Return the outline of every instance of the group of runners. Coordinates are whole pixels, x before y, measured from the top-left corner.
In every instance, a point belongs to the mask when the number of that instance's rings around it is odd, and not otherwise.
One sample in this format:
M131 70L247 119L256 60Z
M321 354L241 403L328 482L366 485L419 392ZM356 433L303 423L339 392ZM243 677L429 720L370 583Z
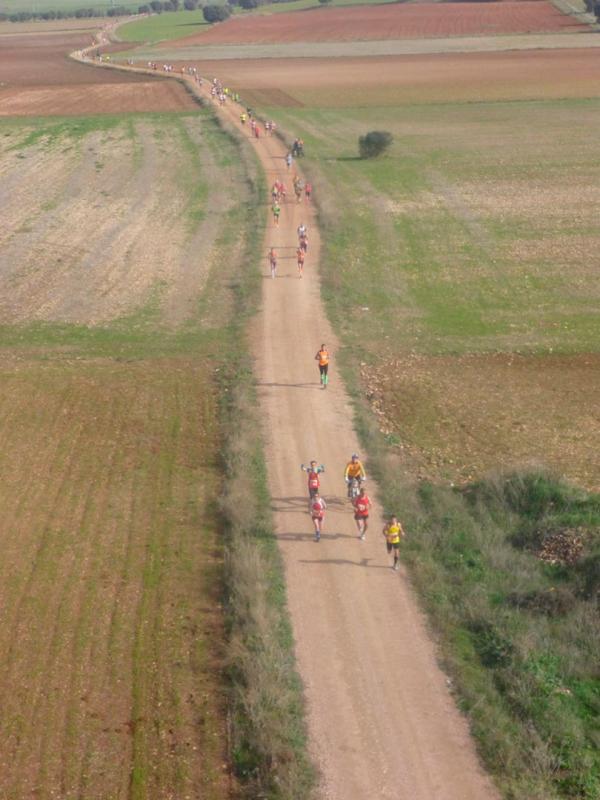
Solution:
M365 541L368 527L369 513L372 507L371 501L363 484L366 479L365 470L357 454L355 452L346 466L343 477L348 485L359 540ZM307 484L309 500L309 510L314 528L314 536L315 542L319 542L322 534L327 506L326 502L320 491L320 477L325 471L325 465L320 465L313 459L307 467L302 463L301 468L307 475ZM385 541L388 554L393 554L393 569L398 571L400 561L399 557L400 543L405 533L396 515L392 515L383 526L382 533ZM355 495L350 491L351 485L356 482L360 485L359 493Z
M344 474L352 507L359 540L365 541L369 523L369 516L372 504L365 487L366 475L364 466L355 452L345 467ZM314 529L314 538L317 543L321 540L327 507L327 503L320 492L320 477L325 471L325 467L314 460L307 466L301 464L301 469L307 474L309 503L309 511ZM405 533L396 515L392 515L385 523L382 530L388 554L393 554L393 569L398 571L400 543ZM275 226L279 225L281 210L280 203L286 201L287 189L282 180L276 179L271 188L272 212ZM308 247L308 229L303 221L297 228L298 244L296 252L299 277L303 276L304 265ZM320 384L323 390L328 387L330 354L324 342L314 357L318 363ZM303 193L308 202L312 193L312 185L294 174L293 180L294 192L297 202L301 201ZM240 114L240 121L244 125L249 121L254 136L259 139L260 131L251 109L248 108ZM269 247L268 260L271 277L275 279L277 270L277 254L274 247ZM293 163L292 150L285 155L286 167L290 170ZM275 124L269 121L265 126L265 131L269 136L275 129ZM303 142L296 140L300 147L296 146L294 155L300 155ZM218 86L215 79L212 88L217 88L217 92L212 96L220 101Z

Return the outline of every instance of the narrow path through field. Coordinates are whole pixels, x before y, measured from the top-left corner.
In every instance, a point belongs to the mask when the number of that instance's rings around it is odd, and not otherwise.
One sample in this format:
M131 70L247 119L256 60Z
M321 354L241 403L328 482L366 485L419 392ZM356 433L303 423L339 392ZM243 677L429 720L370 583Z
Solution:
M360 447L353 429L350 402L333 365L332 381L326 392L320 389L314 355L322 341L336 353L336 342L322 306L318 272L319 234L313 209L290 199L283 207L279 228L269 221L265 242L263 306L254 329L254 353L266 434L270 490L273 500L277 535L285 561L288 594L300 672L306 687L312 754L322 771L322 797L338 800L363 800L369 798L417 800L483 800L497 796L480 768L466 725L453 703L405 573L393 573L382 541L380 509L373 513L367 542L358 541L342 478L345 462ZM326 465L324 492L329 504L324 537L315 544L306 505L305 479L298 466L313 457ZM270 184L278 177L290 187L292 171L286 170L284 145L276 138L252 140ZM298 278L296 266L297 227L303 220L309 227L309 251L303 280ZM279 257L278 276L273 280L268 275L266 253L274 245ZM236 106L221 110L230 121L240 127Z
M311 751L322 773L321 797L331 800L486 800L499 797L479 765L465 719L458 713L436 659L436 652L404 572L393 572L381 536L381 511L375 508L366 542L358 541L351 511L344 495L343 470L350 453L359 450L349 400L335 369L336 342L322 305L318 272L320 237L313 208L290 200L284 205L279 228L269 222L265 238L263 303L253 331L258 383L266 436L269 486L273 501L277 535L285 563L289 605L294 631L299 670L306 689ZM306 481L299 464L315 458L327 466L322 488L329 505L322 542L314 543L306 500ZM291 172L286 171L284 145L276 138L252 140L270 185L278 177L291 187ZM331 383L326 392L320 389L314 354L323 341L334 353ZM299 280L296 268L297 227L302 220L309 226L309 249L304 278ZM239 123L239 106L230 105L217 111L249 137L250 131ZM274 245L279 256L278 275L273 281L268 273L267 250ZM377 488L371 483L369 493L373 499Z

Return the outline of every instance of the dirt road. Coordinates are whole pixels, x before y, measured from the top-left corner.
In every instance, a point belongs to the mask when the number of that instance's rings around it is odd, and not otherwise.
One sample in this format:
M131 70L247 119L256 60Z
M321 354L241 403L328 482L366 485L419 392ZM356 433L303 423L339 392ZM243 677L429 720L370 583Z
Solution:
M466 724L453 703L431 641L403 571L394 573L382 539L380 509L374 509L366 542L358 540L352 514L344 494L343 471L351 452L361 450L352 427L350 403L335 369L336 342L321 303L318 273L319 240L313 208L290 199L284 204L279 228L270 219L265 240L263 306L254 330L254 352L266 437L269 481L274 507L277 534L285 562L289 602L295 637L299 669L306 688L312 753L322 772L322 797L332 800L484 800L498 796L479 766ZM313 458L326 465L322 486L329 505L322 542L314 543L306 500L306 481L299 464ZM279 176L291 190L293 168L286 170L283 145L275 138L262 138L254 144L270 184ZM329 389L321 390L314 356L322 341L334 352ZM299 279L296 266L297 227L302 220L309 226L309 250L303 279ZM274 245L280 259L276 279L269 276L267 250ZM238 127L239 108L229 107L222 111ZM368 492L374 500L377 488L371 482Z

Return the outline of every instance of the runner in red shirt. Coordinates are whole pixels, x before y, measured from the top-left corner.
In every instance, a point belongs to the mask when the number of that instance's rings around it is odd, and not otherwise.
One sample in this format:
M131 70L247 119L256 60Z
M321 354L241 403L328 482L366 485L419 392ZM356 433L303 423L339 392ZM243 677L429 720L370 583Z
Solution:
M318 542L320 541L326 506L324 499L320 497L319 492L317 491L311 501L311 516L315 531L315 541Z
M309 498L312 499L319 490L320 486L320 480L319 475L325 471L325 468L322 464L318 465L316 460L312 460L309 466L301 465L302 470L307 473Z
M369 511L372 505L364 487L360 489L359 495L353 500L353 504L355 511L354 517L360 539L364 541L366 537L366 533L368 524Z

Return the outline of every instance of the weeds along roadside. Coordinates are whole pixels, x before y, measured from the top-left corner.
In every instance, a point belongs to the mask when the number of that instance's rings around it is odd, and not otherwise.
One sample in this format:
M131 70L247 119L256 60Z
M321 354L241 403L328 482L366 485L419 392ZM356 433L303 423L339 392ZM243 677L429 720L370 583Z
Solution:
M581 492L542 472L492 476L463 490L411 480L396 450L388 444L361 389L360 352L343 345L337 359L344 382L353 400L356 428L368 456L368 470L377 481L385 513L398 513L409 533L403 549L404 562L436 634L443 666L449 675L458 706L467 714L480 754L507 799L514 800L555 800L559 798L600 799L600 670L600 623L598 619L598 591L600 587L600 498ZM330 319L343 342L344 298L336 272L343 268L333 243L343 218L343 208L336 202L317 163L307 158L301 169L318 189L314 198L323 239L322 278L323 296ZM580 561L573 565L550 565L537 558L536 549L546 537L580 529L584 543ZM290 139L281 131L283 142Z
M264 227L263 204L250 203L245 228L251 232L241 263L254 265L254 269L243 268L233 288L235 306L231 325L230 358L221 378L221 416L225 445L223 455L225 482L221 498L226 548L225 565L226 614L229 637L227 667L231 686L230 755L244 798L281 800L310 800L315 782L315 771L308 756L302 685L296 671L293 638L287 610L283 567L274 535L254 378L246 334L249 319L257 310L261 288L258 267ZM215 115L222 132L235 141L245 160L253 197L267 197L264 179L252 148L232 128Z

